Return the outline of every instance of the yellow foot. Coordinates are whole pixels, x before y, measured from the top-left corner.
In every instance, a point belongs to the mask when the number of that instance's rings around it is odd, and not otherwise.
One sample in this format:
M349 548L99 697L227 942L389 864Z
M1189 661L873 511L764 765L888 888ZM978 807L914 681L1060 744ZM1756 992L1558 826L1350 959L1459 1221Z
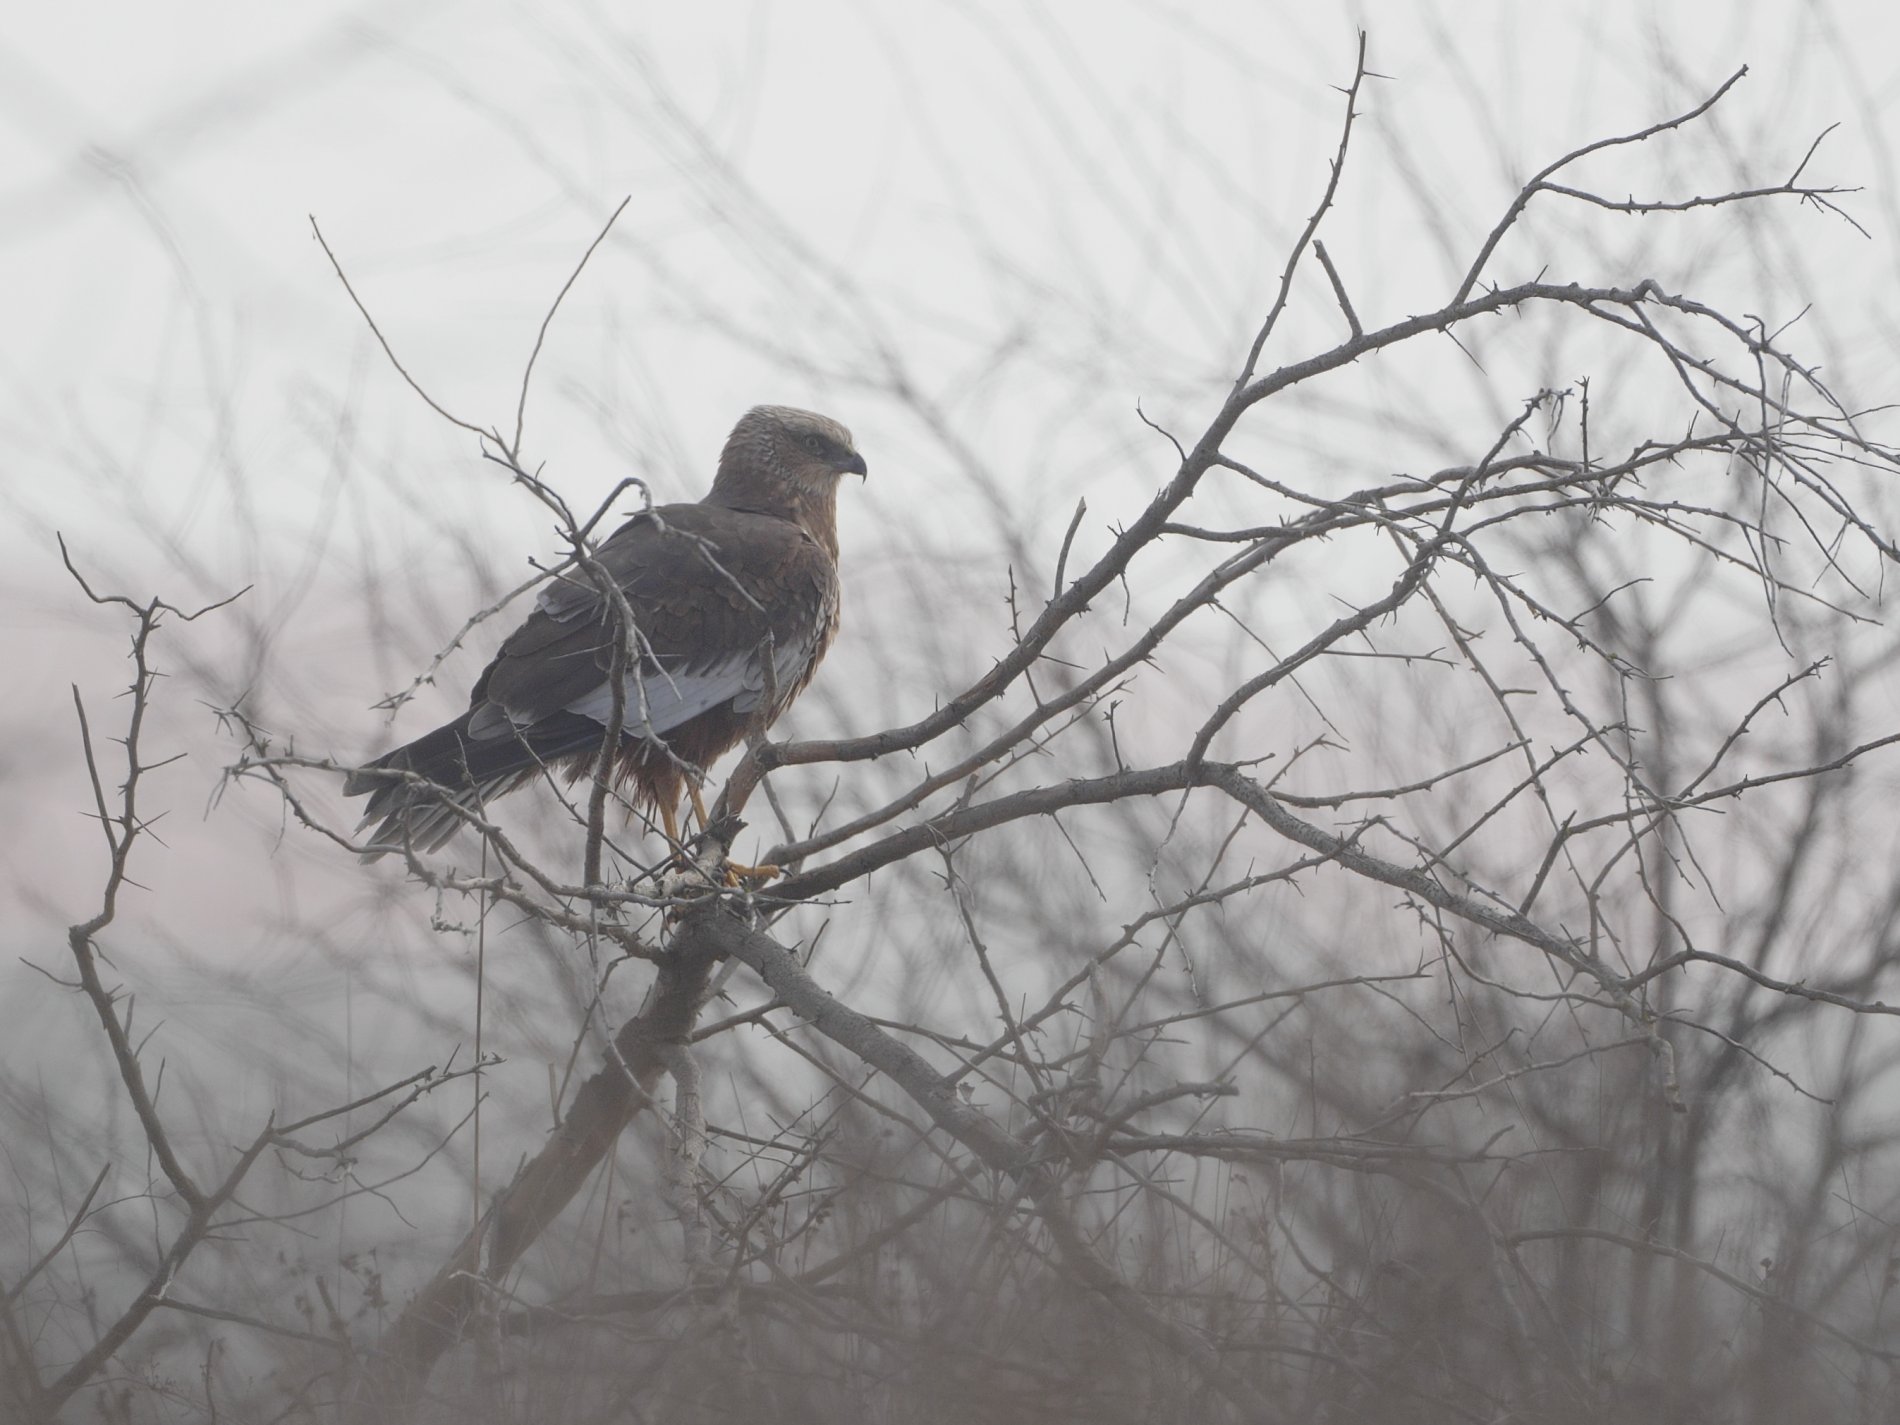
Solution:
M747 865L726 861L723 865L723 873L727 885L735 889L749 885L762 885L784 875L782 868L772 864Z

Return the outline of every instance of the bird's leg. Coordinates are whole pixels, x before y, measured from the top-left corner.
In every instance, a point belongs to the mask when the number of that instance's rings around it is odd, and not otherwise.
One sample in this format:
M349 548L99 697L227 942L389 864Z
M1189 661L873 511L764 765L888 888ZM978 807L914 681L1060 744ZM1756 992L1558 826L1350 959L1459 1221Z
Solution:
M723 870L722 848L709 842L702 834L695 834L692 845L682 842L677 795L671 801L660 801L658 805L668 846L666 858L657 873L663 896L679 898L683 904L695 900L725 884L736 885ZM672 924L681 910L677 907L668 911L668 923ZM693 800L703 821L704 813L695 790Z
M733 862L728 858L724 864L724 877L728 886L737 888L746 881L765 882L781 876L783 872L780 867L769 865L752 866ZM697 783L689 781L687 786L702 832L710 828L710 817L705 807Z

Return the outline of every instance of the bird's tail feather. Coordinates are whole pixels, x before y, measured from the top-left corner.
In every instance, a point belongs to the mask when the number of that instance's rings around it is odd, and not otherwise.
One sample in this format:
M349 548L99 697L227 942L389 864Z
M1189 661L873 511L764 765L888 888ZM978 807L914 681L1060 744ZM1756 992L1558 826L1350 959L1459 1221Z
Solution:
M536 724L532 732L516 732L484 738L469 736L470 715L466 714L352 772L343 787L345 796L369 796L359 830L376 824L363 858L367 862L407 846L420 851L436 851L465 822L464 814L527 783L547 767L598 747L603 729L593 720L567 713Z

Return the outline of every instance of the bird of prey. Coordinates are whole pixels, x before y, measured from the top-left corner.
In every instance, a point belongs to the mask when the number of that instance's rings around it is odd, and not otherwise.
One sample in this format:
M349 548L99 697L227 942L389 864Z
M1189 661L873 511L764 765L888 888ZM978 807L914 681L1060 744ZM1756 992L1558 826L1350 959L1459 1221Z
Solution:
M621 736L614 767L617 781L660 814L670 844L678 843L678 800L685 789L705 824L697 783L717 757L774 722L809 682L839 628L835 493L844 474L868 472L847 428L824 416L789 407L760 406L743 415L725 444L711 488L699 502L658 506L633 517L600 546L594 560L618 586L632 625L623 656ZM612 668L622 613L579 568L556 577L476 682L467 713L351 773L344 794L370 796L363 824L377 823L367 854L440 847L464 820L455 809L472 810L556 768L574 779L595 767L613 714Z

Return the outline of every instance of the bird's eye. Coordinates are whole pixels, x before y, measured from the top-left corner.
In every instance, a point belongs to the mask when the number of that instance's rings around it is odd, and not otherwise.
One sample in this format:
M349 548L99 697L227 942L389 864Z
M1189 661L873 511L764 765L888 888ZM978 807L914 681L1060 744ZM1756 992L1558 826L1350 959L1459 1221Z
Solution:
M824 454L825 445L823 438L815 434L804 435L801 442L805 449L813 454Z

